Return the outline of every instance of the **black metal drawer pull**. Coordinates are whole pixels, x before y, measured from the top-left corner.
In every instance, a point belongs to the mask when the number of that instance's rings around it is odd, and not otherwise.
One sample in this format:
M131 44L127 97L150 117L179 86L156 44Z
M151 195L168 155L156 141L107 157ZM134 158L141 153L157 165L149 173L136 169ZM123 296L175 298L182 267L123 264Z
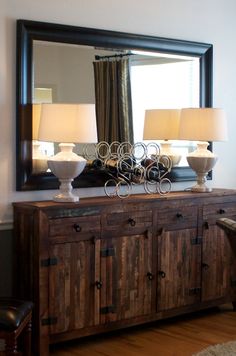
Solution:
M204 270L208 270L210 266L206 263L202 263L202 267Z
M154 279L154 277L152 273L150 272L148 272L147 275L147 277L150 281Z
M166 276L165 272L163 271L159 271L158 274L161 278L165 278Z
M223 209L219 209L218 212L220 214L225 214L225 210Z
M129 217L128 222L131 226L135 226L136 224L135 220L131 218L130 219Z
M80 225L75 223L74 226L73 226L75 231L77 232L81 232L82 229Z
M95 284L97 288L97 289L101 289L102 287L102 282L100 281L96 281Z
M176 217L180 219L184 217L183 216L181 212L180 214L179 211L176 215Z

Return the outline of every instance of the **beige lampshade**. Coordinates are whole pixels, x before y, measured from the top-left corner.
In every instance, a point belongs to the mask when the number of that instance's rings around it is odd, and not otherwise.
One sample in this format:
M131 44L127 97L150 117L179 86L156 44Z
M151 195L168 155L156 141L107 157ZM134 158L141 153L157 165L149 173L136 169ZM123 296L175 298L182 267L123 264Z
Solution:
M32 115L33 119L32 123L33 127L32 128L32 139L34 140L38 140L38 135L40 119L41 111L41 104L33 104L32 107Z
M145 111L145 118L143 136L143 140L174 140L178 139L180 113L180 109L153 109Z
M180 119L179 138L180 140L201 141L223 141L227 140L227 126L226 117L225 113L223 109L215 108L186 108L181 110Z
M95 104L42 104L38 139L42 141L70 143L93 143L97 142L97 133L95 109Z

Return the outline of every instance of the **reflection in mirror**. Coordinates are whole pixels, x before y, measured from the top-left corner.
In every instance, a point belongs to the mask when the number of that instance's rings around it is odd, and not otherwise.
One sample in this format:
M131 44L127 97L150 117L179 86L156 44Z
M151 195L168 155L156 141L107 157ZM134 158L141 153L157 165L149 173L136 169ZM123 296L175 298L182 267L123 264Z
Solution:
M141 140L144 117L144 109L157 108L176 108L190 106L210 107L212 103L212 45L201 43L134 34L24 20L17 20L17 82L16 93L17 97L16 168L16 190L58 189L58 183L53 174L33 164L33 156L35 151L39 153L38 146L33 144L33 123L32 116L35 104L39 104L43 102L51 103L87 103L96 104L96 109L98 136L99 141L105 139L109 142L114 140L136 142ZM105 100L108 96L103 94L98 84L99 72L102 67L109 67L113 73L120 73L120 65L113 65L122 62L126 64L122 67L126 77L126 88L122 87L122 82L115 76L117 84L112 90L119 90L119 95L112 95L114 105L107 104ZM93 187L103 186L107 178L104 174L87 166L79 178L74 181L74 187ZM187 167L183 159L180 166L173 168L169 178L173 181L193 180L195 176L193 171ZM49 143L39 151L44 155L50 156L58 149L55 143ZM191 144L186 147L176 141L183 155L191 149ZM191 74L188 79L184 79L187 72ZM148 74L155 67L155 74ZM103 84L103 91L109 89Z
M65 44L35 40L33 44L33 105L41 103L95 103L95 84L94 71L99 60L104 64L126 60L128 60L130 75L130 102L132 110L131 115L133 122L130 126L133 131L131 137L120 137L116 129L112 139L109 135L108 131L101 137L99 141L130 141L139 142L143 140L143 133L145 110L156 108L170 108L199 107L200 100L199 91L199 76L200 70L199 57L194 57L164 53L141 51L132 51L106 50L88 46ZM37 143L37 151L33 150L33 169L35 173L45 171L45 161L42 160L43 156L51 156L57 152L58 147L52 143ZM178 165L187 166L186 155L195 147L193 142L174 141L173 146L182 158ZM33 130L37 123L33 119ZM106 104L106 91L103 98ZM77 145L78 152L81 146ZM101 82L97 85L101 87Z
M142 141L143 135L145 110L156 109L180 109L184 107L199 107L200 103L199 86L199 75L200 71L199 58L176 55L172 55L165 53L158 53L136 52L139 56L135 56L131 63L131 69L132 99L134 123L134 137L136 142ZM172 145L173 149L182 157L178 165L183 166L187 166L186 158L186 154L192 150L195 143L179 141L175 140Z

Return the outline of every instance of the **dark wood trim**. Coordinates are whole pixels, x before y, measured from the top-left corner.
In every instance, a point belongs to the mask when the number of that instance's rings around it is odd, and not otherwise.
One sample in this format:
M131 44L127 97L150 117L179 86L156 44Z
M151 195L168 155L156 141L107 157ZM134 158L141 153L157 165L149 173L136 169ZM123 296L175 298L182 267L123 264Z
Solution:
M175 53L184 55L197 56L200 58L200 106L204 107L208 107L212 106L212 69L213 47L211 44L173 39L120 32L110 31L99 29L71 26L53 23L38 22L20 19L22 20L17 20L17 45L16 58L17 65L16 72L17 76L16 91L16 190L21 191L48 189L58 189L58 181L53 174L32 174L32 89L31 85L32 81L32 50L33 40L37 40L54 41L66 43L90 45L104 47L112 47L156 51L168 53ZM107 178L106 174L95 170L91 171L85 170L74 182L74 187L93 187L103 186ZM196 176L194 172L188 167L177 167L172 169L170 177L171 181L184 181L195 180Z

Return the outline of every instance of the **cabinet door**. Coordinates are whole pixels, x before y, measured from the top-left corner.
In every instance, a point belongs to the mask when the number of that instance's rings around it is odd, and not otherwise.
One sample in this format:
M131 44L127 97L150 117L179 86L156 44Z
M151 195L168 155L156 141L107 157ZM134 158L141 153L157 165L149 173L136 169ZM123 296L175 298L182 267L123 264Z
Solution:
M98 242L92 243L90 239L75 242L56 244L51 247L50 252L50 258L52 262L49 272L49 313L51 322L50 329L50 333L58 333L93 325L97 324L99 317L99 305L96 296L96 289L94 285L96 278L95 249Z
M170 309L192 304L200 301L200 295L201 291L200 287L201 283L201 246L196 238L197 234L196 228L171 231L163 231L161 235L158 238L158 272L157 270L158 280L157 307L158 311Z
M226 298L229 300L236 301L236 244L234 238L227 235L226 232L216 225L217 218L226 217L236 219L236 205L232 202L224 202L217 204L211 204L203 206L203 235L202 258L202 301L208 301L221 298Z
M101 280L102 284L101 293L101 323L120 320L148 314L151 312L151 297L153 280L152 269L152 237L149 231L143 233L132 235L114 237L101 240Z
M229 236L221 229L215 225L210 225L204 230L203 239L202 271L202 300L207 301L225 297L234 301L236 300L236 247L234 238Z

